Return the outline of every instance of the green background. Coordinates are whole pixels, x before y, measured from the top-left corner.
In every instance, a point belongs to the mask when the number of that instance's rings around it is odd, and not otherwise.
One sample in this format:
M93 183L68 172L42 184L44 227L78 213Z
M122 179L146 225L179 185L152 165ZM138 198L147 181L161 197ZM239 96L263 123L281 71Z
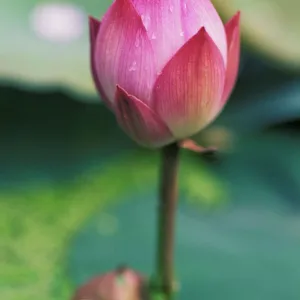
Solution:
M88 67L87 27L81 38L66 45L52 44L36 37L29 26L28 17L38 1L3 0L0 5L0 33L2 42L0 49L0 74L1 78L0 99L0 297L8 300L69 299L75 288L93 276L108 271L123 262L150 276L154 256L154 233L158 164L158 153L140 149L117 127L114 116L96 98ZM299 201L300 195L300 159L299 150L300 82L298 67L298 52L291 58L291 49L297 49L282 38L277 42L285 46L264 45L264 38L257 34L250 38L248 32L256 33L258 29L247 24L257 1L230 1L226 8L219 7L225 19L239 7L246 15L243 53L239 80L235 91L224 111L215 123L196 138L202 145L217 145L220 151L215 158L203 158L183 150L180 175L180 204L178 215L176 246L176 274L181 283L179 298L233 299L295 299L299 299L300 261L299 257L300 235ZM101 15L109 3L94 1L71 1L81 7L84 14ZM269 24L262 33L269 32L272 37L274 27ZM300 31L295 23L289 29L294 34ZM286 14L293 20L287 9L282 9L282 15Z

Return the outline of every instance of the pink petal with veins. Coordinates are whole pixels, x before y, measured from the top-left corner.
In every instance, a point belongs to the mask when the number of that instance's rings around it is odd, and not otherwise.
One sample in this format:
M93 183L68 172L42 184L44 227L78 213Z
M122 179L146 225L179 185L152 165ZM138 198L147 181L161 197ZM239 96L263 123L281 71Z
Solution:
M116 117L121 128L134 140L139 144L151 148L157 148L170 143L175 140L169 129L151 109L144 103L134 96L130 95L121 87L117 86L116 99Z
M105 94L97 75L95 65L95 54L94 56L95 44L96 38L100 28L101 22L96 19L92 17L89 17L89 23L90 43L90 65L92 77L94 81L95 86L101 98L106 105L111 109L112 109L112 104L109 100Z
M153 0L149 1L145 0L131 0L141 17L153 47L156 58L157 56L158 69L161 70L167 62L179 49L185 42L181 20L181 6L180 4L181 0Z
M166 124L177 139L186 138L196 133L208 124L217 112L223 90L225 78L225 70L223 58L219 50L204 28L203 28L183 46L168 63L156 81L153 92L153 109Z
M224 26L216 10L210 0L181 0L182 22L186 40L187 40L194 36L198 32L201 27L204 27L207 32L219 49L221 53L224 60L226 67L227 55L227 47L226 36Z
M126 91L147 103L150 99L152 87L156 77L157 72L153 49L145 28L139 15L130 0L116 0L110 8L103 18L100 30L97 36L95 52L95 64L97 75L106 94L110 101L113 103L117 85L123 86Z
M227 38L228 50L226 74L225 86L224 88L221 105L224 105L228 99L233 89L238 75L240 56L240 11L225 25L225 27Z

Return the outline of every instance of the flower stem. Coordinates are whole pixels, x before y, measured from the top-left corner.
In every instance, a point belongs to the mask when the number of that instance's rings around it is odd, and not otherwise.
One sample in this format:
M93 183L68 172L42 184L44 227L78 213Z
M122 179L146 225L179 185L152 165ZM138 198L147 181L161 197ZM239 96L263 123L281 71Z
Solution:
M158 214L158 223L157 260L156 272L157 288L157 292L161 295L163 300L173 300L174 277L174 264L173 260L174 244L175 222L178 192L178 183L177 183L179 159L179 154L180 146L176 143L163 147L162 152L159 199Z

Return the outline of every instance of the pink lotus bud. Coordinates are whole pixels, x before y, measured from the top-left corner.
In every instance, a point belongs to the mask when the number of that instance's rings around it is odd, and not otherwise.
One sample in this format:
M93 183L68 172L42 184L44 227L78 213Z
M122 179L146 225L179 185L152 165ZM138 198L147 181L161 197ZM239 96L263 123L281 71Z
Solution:
M119 124L129 136L142 145L149 147L160 147L172 142L189 137L205 127L220 113L232 90L237 77L240 52L239 12L224 26L210 0L115 0L104 16L101 23L94 18L90 18L91 66L94 81L99 93L106 104L115 114Z
M96 277L92 279L87 283L79 288L76 292L72 300L142 300L144 296L144 280L141 275L134 271L127 268L122 269L107 273L101 276Z

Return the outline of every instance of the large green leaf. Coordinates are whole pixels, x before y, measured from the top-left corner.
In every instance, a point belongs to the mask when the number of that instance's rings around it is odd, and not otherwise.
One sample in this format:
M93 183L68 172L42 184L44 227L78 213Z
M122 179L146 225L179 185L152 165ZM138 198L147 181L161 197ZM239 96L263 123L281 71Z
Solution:
M59 184L49 180L42 182L40 177L25 187L20 184L12 190L0 191L0 232L3 243L3 256L5 262L0 270L1 296L8 300L22 300L55 299L59 300L68 299L73 290L69 285L70 281L66 269L69 260L66 251L70 247L68 243L71 235L75 234L96 210L101 210L109 204L125 201L124 195L130 195L132 188L136 192L147 186L155 186L157 181L158 159L148 152L133 152L132 154L124 155L107 160L107 156L102 156L102 161L98 161L93 169L76 176L71 182L61 180ZM195 178L203 178L200 185L195 186L194 182L188 183L191 181L190 176L184 176L181 186L195 198L201 201L202 190L207 190L205 201L211 203L223 197L224 193L217 179L204 168L197 170L195 162L184 159L183 170L185 175L191 175ZM115 219L106 214L102 219L101 231L109 235L115 229Z
M51 88L60 86L74 92L84 95L92 101L95 96L95 89L90 75L89 66L88 26L87 15L90 14L99 18L105 11L111 2L110 0L68 1L14 0L2 0L0 4L0 32L1 40L0 55L1 59L0 74L0 78L12 80L16 83L20 83L37 88ZM50 35L43 36L36 34L37 25L49 30L54 26L58 26L64 17L72 24L65 24L60 26L69 26L70 34L78 27L78 35L75 33L73 38L65 42L53 41ZM61 28L57 27L54 31L58 34ZM39 13L45 20L39 20ZM55 12L50 5L55 5ZM44 14L41 13L44 8Z
M243 138L233 154L223 158L214 168L230 186L231 196L230 205L221 207L213 211L197 210L197 206L186 205L187 201L181 202L178 215L176 247L176 274L181 283L180 299L188 299L192 298L244 300L259 299L272 300L291 299L296 300L299 296L298 279L300 275L299 252L300 243L299 234L300 222L299 215L300 175L299 171L300 159L298 154L299 142L294 138L276 134L264 134L249 138ZM141 192L134 192L125 198L128 202L95 213L93 217L76 235L70 250L68 272L76 285L81 284L93 276L125 263L148 274L153 273L153 261L155 253L155 228L156 194L150 185ZM185 194L181 199L186 200L189 196Z
M208 214L189 215L183 205L179 210L178 217L176 251L176 275L181 287L179 299L190 299L194 298L215 299L249 300L253 299L280 300L284 298L296 300L299 296L298 279L300 275L300 270L298 261L300 242L299 238L300 218L293 213L284 211L285 205L267 204L263 202L259 205L250 203L237 205L229 210ZM111 269L120 264L126 264L147 274L152 274L155 251L155 230L156 194L147 193L133 194L127 198L129 202L114 209L99 212L80 232L75 239L70 254L69 275L76 284L81 284L93 276ZM266 190L260 188L260 193L253 193L253 197L262 196Z
M275 60L284 66L292 69L300 67L300 42L299 38L300 32L300 22L299 18L300 2L297 0L247 0L213 0L213 2L227 20L238 10L242 11L241 19L243 39L253 48L263 54L265 58Z
M282 77L282 81L276 84L276 80L272 80L261 85L255 83L241 86L238 92L232 100L238 100L234 103L229 103L225 110L215 124L221 124L229 127L234 131L242 133L255 131L258 132L262 129L273 125L282 123L297 119L300 117L300 79L296 79L285 82Z

